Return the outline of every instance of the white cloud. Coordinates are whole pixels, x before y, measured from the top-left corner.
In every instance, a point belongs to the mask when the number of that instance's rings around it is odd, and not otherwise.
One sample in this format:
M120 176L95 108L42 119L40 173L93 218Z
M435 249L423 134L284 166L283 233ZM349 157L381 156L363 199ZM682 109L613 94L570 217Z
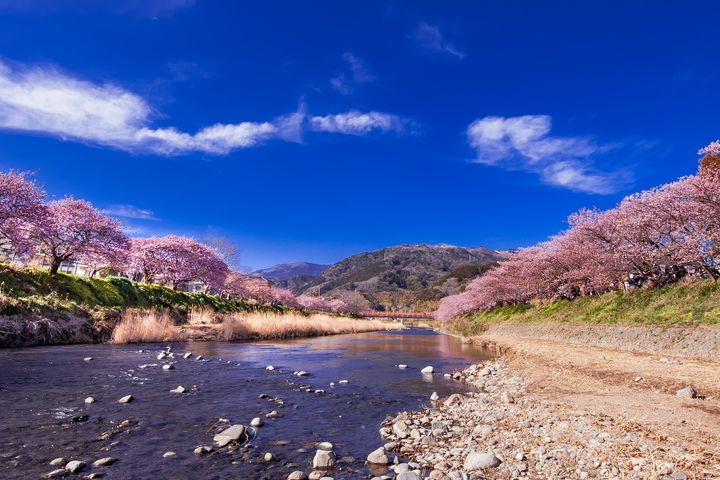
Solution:
M375 111L365 112L353 111L343 113L321 116L313 116L309 118L311 129L315 131L338 133L357 135L366 135L374 131L403 133L406 129L408 121L396 115Z
M140 208L133 205L125 204L118 204L116 205L111 205L102 210L103 213L114 217L145 220L157 220L152 211Z
M49 68L12 69L0 62L0 129L30 132L55 136L64 139L111 147L134 152L150 152L163 155L175 155L196 152L223 155L238 149L254 147L272 139L299 142L308 122L304 104L295 112L269 121L211 125L193 133L183 132L174 127L154 128L152 122L155 112L143 98L118 86L107 84L99 84L77 79L55 69ZM399 118L390 114L376 112L362 113L354 111L326 117L311 117L312 129L340 133L363 134L375 129L386 131L399 129ZM315 128L315 119L326 119L317 125L326 124L325 128Z
M422 47L432 51L452 55L462 60L466 55L452 44L448 42L444 39L442 34L437 26L431 25L425 22L419 22L413 35L414 40Z
M376 79L362 60L351 53L345 52L342 57L348 65L348 71L338 73L330 81L331 86L340 93L344 95L352 93L357 85L374 81Z
M628 172L621 170L610 172L600 171L595 165L596 156L609 150L614 147L596 145L584 137L559 137L550 135L552 123L550 115L527 115L515 117L486 117L476 120L470 124L467 130L468 141L477 151L476 162L496 166L510 170L522 170L536 173L545 183L588 193L605 194L612 193L625 186L629 179Z

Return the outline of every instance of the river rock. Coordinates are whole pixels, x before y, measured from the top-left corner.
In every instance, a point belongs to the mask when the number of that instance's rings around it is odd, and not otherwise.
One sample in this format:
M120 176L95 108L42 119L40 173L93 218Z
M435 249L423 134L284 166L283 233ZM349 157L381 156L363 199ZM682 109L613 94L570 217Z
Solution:
M688 386L682 389L681 389L676 392L676 396L686 398L696 398L697 394L696 390L691 386Z
M440 397L439 396L437 393L438 392L433 392L430 397L431 401L435 401L439 400Z
M274 457L272 453L268 452L266 453L265 453L263 457L264 461L268 462L272 461Z
M302 371L298 371L297 376L301 377L306 376L310 375L309 374L308 372L304 371L300 370Z
M502 462L491 452L471 452L466 458L464 462L463 469L467 471L470 471L492 467L498 467Z
M170 458L176 456L176 453L173 451L168 451L164 453L162 457L165 458Z
M240 438L245 436L245 426L237 424L230 427L215 435L213 439L219 447L223 447L227 445L233 441L238 441Z
M111 465L116 462L117 462L118 458L108 457L104 457L93 462L93 467L107 466Z
M390 462L384 447L381 447L376 450L370 453L367 458L368 463L375 464L386 465Z
M420 476L414 471L405 471L396 476L396 480L420 480Z
M65 466L65 468L68 472L73 473L77 473L81 471L87 465L83 462L78 460L68 462Z
M421 371L422 374L431 374L434 372L434 368L431 366L425 366Z
M400 369L406 369L409 367L405 364L399 364L398 367Z
M171 370L175 368L172 364L166 364L164 365L163 365L162 369L166 371Z
M199 355L196 357L196 361L200 361L204 359L205 358L201 355Z
M83 359L85 362L89 362L93 360L93 357L86 357Z
M305 480L307 479L307 475L302 471L295 471L288 475L287 480Z
M187 390L186 388L180 385L178 385L175 389L171 389L170 392L172 393L176 393L181 394L186 392Z
M403 439L407 438L410 434L410 430L408 425L404 420L400 420L395 422L392 427L393 431L398 438Z
M213 452L214 448L207 446L199 446L194 449L194 454L198 456L202 456L207 454Z
M274 410L266 414L266 418L277 418L279 417L279 413L276 411Z
M447 406L451 406L455 404L462 404L466 398L461 394L456 393L451 395L445 400L444 404Z
M313 469L330 469L334 467L335 463L335 458L334 454L332 450L318 449L314 457L313 462Z
M43 477L47 478L55 478L63 476L67 474L68 473L66 469L64 468L60 468L62 469L57 469L52 471L48 473Z
M339 380L338 384L348 384L349 382L348 380L344 379L343 380Z
M165 352L161 352L156 356L157 360L162 360L167 357L167 354Z
M253 427L260 427L264 425L264 421L259 417L254 417L256 418L253 418L250 424Z
M134 399L135 398L131 395L126 395L118 400L118 403L129 403L133 401Z
M269 365L265 367L265 370L270 371L274 371L275 369L276 368L272 365Z
M95 403L95 401L94 397L87 397L86 399L85 397L84 403L88 404Z
M53 459L49 464L52 466L66 465L67 461L66 459L62 457L60 457Z

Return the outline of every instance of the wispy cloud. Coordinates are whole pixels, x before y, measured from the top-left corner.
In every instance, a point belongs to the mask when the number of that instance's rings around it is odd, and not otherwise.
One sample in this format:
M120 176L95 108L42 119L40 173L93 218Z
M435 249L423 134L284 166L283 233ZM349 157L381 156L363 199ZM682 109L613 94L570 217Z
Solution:
M413 33L412 38L422 47L431 51L451 55L461 60L467 55L461 51L455 46L446 40L438 27L424 22L420 22Z
M611 145L602 146L594 143L587 137L562 137L550 135L552 120L549 115L526 115L515 117L486 117L476 120L470 124L467 130L468 141L477 151L476 163L496 166L510 170L522 170L537 174L544 183L589 193L600 194L614 193L628 184L631 175L626 170L602 171L596 166L596 157L616 147Z
M267 121L245 121L229 124L216 124L202 128L194 133L185 132L173 127L154 128L151 121L158 115L142 97L118 86L110 84L100 84L78 79L53 68L26 68L12 69L7 65L0 62L0 129L30 132L55 136L64 139L112 147L133 152L149 152L162 155L177 155L195 152L220 155L227 154L235 150L257 146L272 139L297 142L301 140L303 130L310 125L311 129L339 133L361 134L376 129L397 131L398 117L390 114L375 112L364 113L353 111L332 116L307 118L303 106L295 112ZM316 128L316 118L327 118L326 124L337 116L336 127ZM360 127L358 122L363 120L378 125L374 127ZM353 128L340 124L356 124Z
M410 122L396 115L380 112L371 111L369 112L350 111L344 113L321 116L313 116L309 118L311 129L315 131L359 135L365 135L374 131L387 132L404 133Z
M117 204L115 205L111 205L103 209L102 212L113 217L129 219L148 220L157 220L157 218L152 211L140 208L133 205L125 204Z
M347 70L339 72L330 80L330 84L335 90L344 95L353 93L357 85L374 81L375 78L370 71L365 62L351 53L345 52L342 57L347 64Z

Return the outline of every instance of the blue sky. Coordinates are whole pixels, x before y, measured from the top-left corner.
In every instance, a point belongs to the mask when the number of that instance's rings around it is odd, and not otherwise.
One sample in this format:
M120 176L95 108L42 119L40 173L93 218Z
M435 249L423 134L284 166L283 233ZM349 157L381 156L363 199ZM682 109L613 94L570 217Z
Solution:
M623 196L695 172L698 149L718 137L717 114L720 98L716 20L719 8L710 2L340 2L114 1L0 0L0 169L31 170L52 197L71 195L89 200L124 221L131 234L141 236L174 232L195 236L224 235L241 245L243 263L257 269L293 259L329 263L354 253L400 243L447 243L505 249L534 243L563 228L568 214L582 207L611 207Z

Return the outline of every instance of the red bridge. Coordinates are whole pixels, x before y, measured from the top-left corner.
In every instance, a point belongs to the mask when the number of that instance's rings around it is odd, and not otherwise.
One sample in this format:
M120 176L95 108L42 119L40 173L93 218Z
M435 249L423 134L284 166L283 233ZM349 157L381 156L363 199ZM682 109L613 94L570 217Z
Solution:
M406 312L398 311L400 312L380 311L365 311L359 313L362 315L369 318L383 318L406 319L433 319L433 315L432 312Z

